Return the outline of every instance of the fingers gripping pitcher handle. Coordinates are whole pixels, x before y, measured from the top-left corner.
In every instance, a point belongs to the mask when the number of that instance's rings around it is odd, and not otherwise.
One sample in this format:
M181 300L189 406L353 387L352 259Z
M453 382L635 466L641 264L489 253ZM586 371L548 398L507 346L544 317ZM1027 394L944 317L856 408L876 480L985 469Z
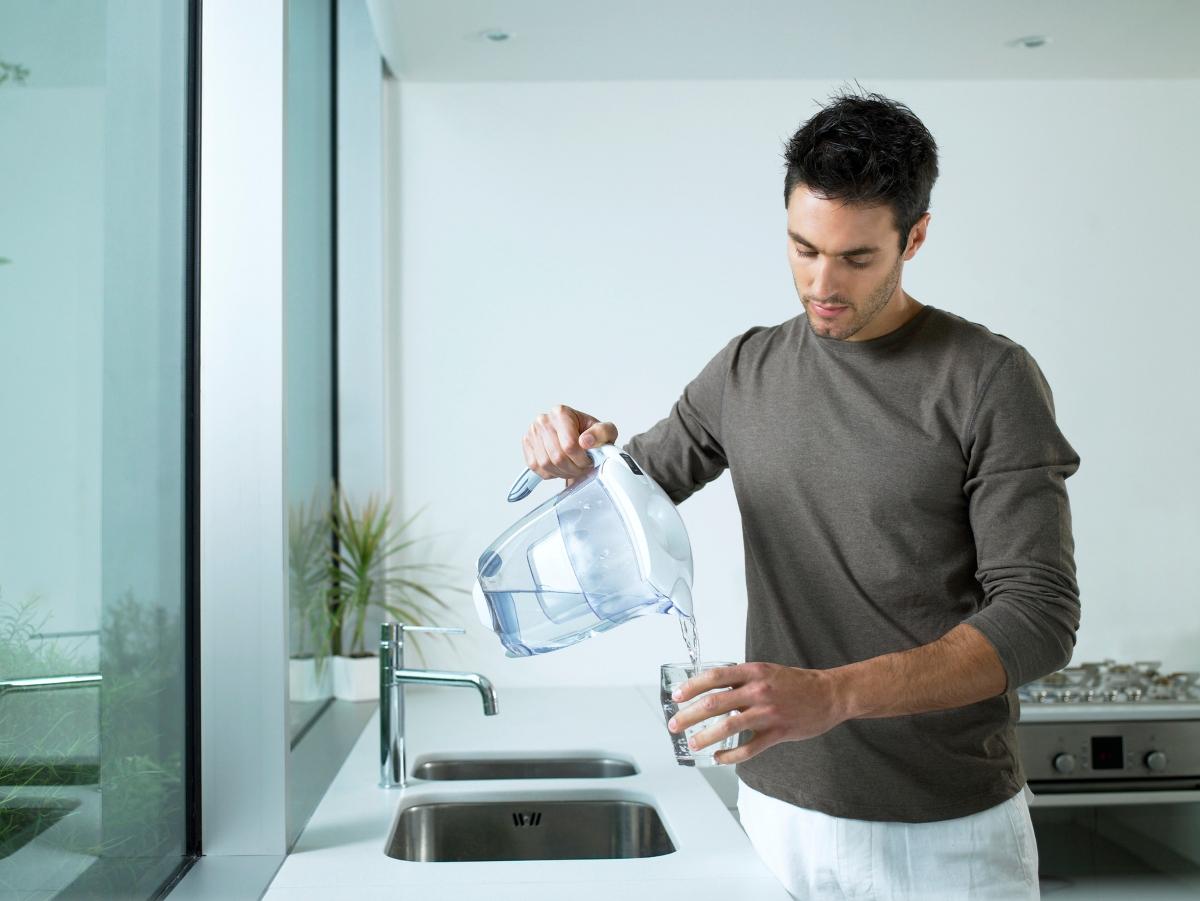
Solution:
M513 502L522 500L530 494L542 480L540 476L527 468L516 481L508 493L507 500ZM599 466L605 455L599 447L587 450L588 455L594 466Z

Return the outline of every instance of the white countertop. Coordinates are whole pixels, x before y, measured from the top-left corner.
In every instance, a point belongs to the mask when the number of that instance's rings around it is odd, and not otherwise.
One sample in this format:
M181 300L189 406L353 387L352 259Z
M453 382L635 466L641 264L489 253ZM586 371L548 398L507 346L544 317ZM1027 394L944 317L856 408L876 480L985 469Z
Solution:
M407 686L408 771L423 759L484 752L581 753L630 759L639 771L636 775L612 779L562 779L414 782L404 789L380 789L378 712L371 720L266 893L266 901L425 898L452 901L500 901L560 898L570 891L571 901L668 901L675 898L700 901L789 901L788 895L760 861L739 825L699 771L676 765L654 692L635 688L497 688L499 715L485 718L479 695L470 689ZM383 853L398 808L416 803L474 798L488 800L512 795L549 799L554 795L617 797L651 803L657 809L677 851L658 857L618 860L519 861L434 863L394 860Z

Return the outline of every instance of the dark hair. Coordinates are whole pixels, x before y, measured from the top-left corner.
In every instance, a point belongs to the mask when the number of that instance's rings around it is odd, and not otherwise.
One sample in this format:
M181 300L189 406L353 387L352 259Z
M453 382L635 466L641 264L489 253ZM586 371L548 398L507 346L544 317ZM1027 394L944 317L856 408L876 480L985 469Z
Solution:
M783 155L787 165L784 193L785 208L795 186L803 184L818 196L854 204L890 206L900 237L901 252L906 246L910 229L928 209L932 188L938 174L936 142L924 125L906 105L877 94L852 92L843 89L830 98L830 102L800 127L790 140Z

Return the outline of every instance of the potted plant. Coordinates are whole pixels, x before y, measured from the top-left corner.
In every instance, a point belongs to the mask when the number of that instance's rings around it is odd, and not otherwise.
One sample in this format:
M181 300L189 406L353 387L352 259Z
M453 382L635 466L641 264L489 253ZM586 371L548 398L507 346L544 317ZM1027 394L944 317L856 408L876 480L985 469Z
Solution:
M331 579L332 524L327 510L322 510L314 499L312 503L288 510L288 528L289 581L288 588L292 632L291 651L289 659L289 699L304 703L333 696L332 671L329 665L331 628L329 598Z
M449 568L438 564L408 560L401 562L422 539L406 537L421 510L393 529L390 501L383 503L373 494L362 506L356 506L335 487L331 518L335 542L330 573L329 605L331 626L329 646L337 653L332 662L335 697L346 700L369 700L378 698L379 669L373 641L369 652L366 631L368 613L374 608L396 621L414 625L442 622L451 607L436 594L439 589L466 594L461 588L428 581L428 575L447 572Z

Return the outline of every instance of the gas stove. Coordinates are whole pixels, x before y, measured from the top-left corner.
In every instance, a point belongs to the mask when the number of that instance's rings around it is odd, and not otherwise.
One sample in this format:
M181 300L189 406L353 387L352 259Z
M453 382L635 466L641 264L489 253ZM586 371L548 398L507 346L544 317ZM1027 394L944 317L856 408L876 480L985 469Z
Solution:
M1023 766L1034 793L1097 791L1200 790L1200 672L1161 673L1159 661L1140 661L1126 665L1107 660L1068 668L1018 688L1021 710L1017 731Z
M1176 717L1200 714L1200 672L1159 673L1160 663L1156 661L1141 661L1130 664L1118 664L1110 659L1100 663L1087 663L1065 669L1018 688L1023 718L1041 719L1135 716L1139 718Z

